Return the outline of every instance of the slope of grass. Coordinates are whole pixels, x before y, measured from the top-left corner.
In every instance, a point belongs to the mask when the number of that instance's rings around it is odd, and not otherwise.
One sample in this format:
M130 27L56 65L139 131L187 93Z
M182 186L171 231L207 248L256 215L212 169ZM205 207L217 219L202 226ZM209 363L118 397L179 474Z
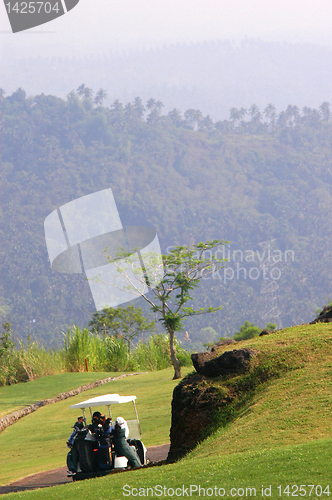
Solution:
M10 499L57 500L70 500L74 498L94 500L103 500L140 497L159 498L216 498L229 497L237 500L241 498L284 499L296 496L315 500L319 498L328 499L332 494L331 438L300 445L280 447L268 450L250 451L225 455L214 455L203 458L189 456L175 464L118 474L60 486L28 492L8 494L3 496L4 500ZM301 485L305 485L302 489L302 495L298 494ZM289 485L289 494L287 494L287 485Z
M257 354L246 374L216 379L211 382L229 389L235 388L251 395L242 406L238 405L234 420L221 427L182 460L174 464L126 473L48 489L46 497L45 490L15 494L15 498L44 498L62 500L75 497L92 499L125 498L123 486L128 485L127 492L134 488L154 488L157 484L169 488L188 488L192 485L204 488L225 488L225 497L242 498L250 495L248 488L256 488L256 497L278 499L293 496L317 499L332 496L331 436L332 424L331 406L332 400L332 326L328 324L315 325L304 325L280 331L268 336L242 342L236 346L254 348ZM153 438L155 420L163 427L168 419L160 417L160 404L164 397L162 387L167 382L156 379L157 373L135 378L131 387L143 402L156 403L151 409L140 406L139 412L144 414L144 432L151 440L150 444L158 444L158 440ZM0 464L1 470L10 469L7 477L17 474L14 461L11 465ZM8 446L8 437L2 443L0 435L0 447ZM171 491L157 498L170 498ZM295 486L306 485L299 493ZM271 493L262 491L271 485ZM18 442L12 437L12 448ZM199 498L198 492L193 492L192 497ZM231 350L234 346L227 346L224 350ZM230 488L244 488L237 492ZM13 494L3 498L14 498ZM289 493L285 488L290 485ZM330 488L328 496L327 484ZM156 389L156 396L152 393Z
M8 386L4 386L0 387L0 418L14 411L25 407L38 401L54 397L63 392L69 391L86 384L112 376L119 376L121 373L99 372L75 372L70 373L64 373L42 377L38 379L31 381Z
M169 442L169 433L171 417L171 406L172 392L177 382L172 380L173 368L161 371L125 378L105 384L102 386L66 400L41 408L36 412L25 417L12 426L4 430L0 435L0 483L5 484L33 473L58 467L65 465L67 452L66 443L72 426L80 412L68 409L71 405L92 397L108 393L118 393L122 395L137 395L136 404L141 425L144 443L147 446L162 444ZM127 419L135 418L133 407L131 403L123 405L117 405L112 408L113 418L120 415ZM183 374L188 373L189 368L183 368ZM106 412L106 407L101 407L100 410Z
M302 443L332 436L332 327L326 323L319 325L304 325L287 329L265 337L256 338L239 343L236 347L248 347L254 349L257 353L248 372L243 375L230 377L223 380L215 380L214 383L239 392L244 402L242 406L237 400L235 405L236 409L233 413L227 407L224 415L220 411L220 421L227 421L228 413L236 417L230 426L222 427L204 443L204 452L198 448L192 453L207 456L214 453L226 454L244 451L248 449L256 450L278 446ZM230 350L233 346L228 346L223 350ZM247 399L247 393L252 394L251 398ZM266 379L269 383L260 383Z

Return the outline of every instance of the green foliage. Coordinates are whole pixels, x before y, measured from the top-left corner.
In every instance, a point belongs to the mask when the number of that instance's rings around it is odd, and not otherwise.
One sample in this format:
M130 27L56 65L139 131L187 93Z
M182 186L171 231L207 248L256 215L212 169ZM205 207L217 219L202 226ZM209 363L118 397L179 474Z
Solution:
M142 342L140 342L135 350L133 358L139 367L145 367L145 369L156 370L164 369L172 365L171 364L169 342L168 336L160 334L151 336L147 344ZM181 366L192 366L190 355L179 343L175 338L175 346L176 354Z
M239 331L236 331L234 335L233 334L233 339L238 341L241 340L246 340L252 338L256 336L261 332L261 328L258 327L248 321L244 321L246 322L241 326Z
M118 337L106 335L101 336L90 332L87 328L81 329L74 324L64 335L64 344L63 349L53 350L48 350L29 339L26 345L23 341L19 341L19 349L11 339L10 323L5 323L3 327L5 331L0 339L0 386L31 380L44 376L65 372L86 372L85 358L87 362L89 371L122 372L133 371L160 370L166 368L170 365L169 352L169 345L165 336L161 335L152 335L146 344L141 341L130 353L126 340L122 337ZM182 366L191 366L190 354L175 340L175 348Z
M126 341L123 337L116 337L113 335L108 335L101 337L88 331L88 329L81 329L74 325L65 335L64 358L65 367L69 371L85 371L85 357L88 362L89 370L95 371L100 370L118 372L152 370L160 370L170 366L169 351L169 344L165 335L152 335L149 339L147 343L139 342L137 346L130 352ZM175 339L176 354L180 357L182 366L191 366L191 361L190 356Z
M169 344L170 356L174 370L174 379L181 377L180 364L175 352L174 341L175 332L183 330L183 319L190 317L218 311L223 306L213 307L209 306L195 309L191 306L185 306L188 302L194 300L191 294L203 278L220 270L220 265L225 259L217 257L212 250L226 243L222 240L214 240L189 246L175 246L167 255L163 255L161 260L159 255L153 252L146 254L144 260L148 273L149 278L142 274L141 267L137 265L136 254L120 250L115 258L108 256L108 260L113 264L118 272L125 278L127 285L124 290L143 297L150 306L152 311L157 314L169 337ZM145 286L153 292L152 297L143 292ZM129 277L128 269L133 277Z
M44 375L48 375L58 373L64 370L65 366L63 360L62 351L47 350L43 347L39 346L37 341L32 341L29 336L26 345L23 341L19 341L19 348L17 348L16 343L11 340L11 323L7 322L2 325L4 331L0 339L0 386L5 385L10 385L19 382L23 382L37 378Z
M273 331L276 330L277 326L275 323L267 323L265 329L269 331Z
M104 337L103 339L105 354L105 369L111 371L130 371L136 369L135 363L133 363L129 352L128 347L124 339L112 336L110 337Z
M259 334L262 330L262 328L258 327L252 323L248 322L250 321L245 321L245 323L241 326L239 331L236 331L232 338L237 341L250 339L259 335ZM271 331L275 330L277 325L273 323L267 323L266 328L267 330L271 330Z
M110 335L119 338L123 338L128 345L128 349L130 350L130 345L133 339L146 332L151 333L156 329L154 321L148 321L144 316L140 307L135 307L134 305L130 305L125 308L120 307L116 308L104 308L101 312L97 312L92 315L92 319L89 323L90 330L102 335Z
M99 370L104 365L105 359L105 350L103 341L96 335L91 333L87 328L81 329L74 325L64 334L64 358L66 369L69 371L86 371L85 363L85 359L87 359L88 365L90 370L95 371Z
M328 297L328 303L322 307L318 308L315 309L315 313L318 315L324 311L324 309L326 309L330 307L332 307L332 299L331 301Z
M60 373L65 370L65 364L63 354L60 350L47 349L39 345L37 341L31 341L29 337L25 345L23 341L19 341L20 348L17 351L17 357L19 361L17 369L17 373L18 381L33 380L40 377Z
M7 322L2 325L3 331L2 335L0 338L0 385L11 384L17 382L16 371L15 367L17 360L17 358L14 347L15 347L15 343L11 339L11 323Z

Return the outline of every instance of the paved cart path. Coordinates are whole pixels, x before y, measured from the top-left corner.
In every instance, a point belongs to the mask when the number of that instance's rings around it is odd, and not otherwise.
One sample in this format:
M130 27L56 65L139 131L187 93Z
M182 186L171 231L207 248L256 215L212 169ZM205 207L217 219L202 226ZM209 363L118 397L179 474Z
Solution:
M5 486L0 486L0 494L43 488L72 482L72 479L67 477L67 467L65 466L60 468L54 469L29 476ZM165 445L154 446L147 449L147 458L152 462L158 462L166 460L170 444L163 444Z

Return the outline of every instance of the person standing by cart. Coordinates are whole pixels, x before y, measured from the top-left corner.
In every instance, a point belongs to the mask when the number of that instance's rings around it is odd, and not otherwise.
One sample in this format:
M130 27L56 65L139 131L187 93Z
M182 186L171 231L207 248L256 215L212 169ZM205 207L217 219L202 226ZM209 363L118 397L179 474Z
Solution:
M114 446L114 450L117 456L125 456L128 460L128 465L133 468L142 467L139 457L135 449L128 444L127 439L129 432L128 426L126 421L121 417L117 417L114 427L110 435Z
M78 454L77 449L75 445L75 441L77 436L78 431L83 429L84 425L84 421L83 416L79 416L76 423L73 425L74 430L70 435L66 443L70 450L67 455L67 465L68 469L67 474L68 476L76 474L77 470L78 460Z

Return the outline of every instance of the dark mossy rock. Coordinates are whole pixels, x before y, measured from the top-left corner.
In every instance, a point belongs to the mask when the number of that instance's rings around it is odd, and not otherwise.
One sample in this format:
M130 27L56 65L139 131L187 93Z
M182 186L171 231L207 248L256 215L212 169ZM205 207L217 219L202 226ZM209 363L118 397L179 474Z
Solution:
M198 374L194 374L185 378L175 388L173 392L172 407L172 420L170 434L170 438L171 444L167 460L173 462L181 458L194 448L198 443L204 439L214 430L213 423L213 415L217 410L231 401L231 397L223 393L217 388L207 384L204 377Z
M214 351L212 352L209 351L205 352L195 353L191 354L191 359L193 363L193 365L197 373L200 373L201 369L204 365L206 362L210 361L216 357L217 357L217 355Z
M315 319L309 324L314 324L320 322L326 323L328 322L332 322L332 306L326 306L328 307L324 307L324 308Z
M191 355L191 358L196 371L201 375L208 377L216 377L244 371L248 365L251 357L255 354L254 350L246 348L241 349L235 349L231 351L225 351L222 355L215 357L210 353L196 353Z
M267 330L265 329L261 331L259 335L260 337L263 336L267 335L273 332L271 331L273 330Z

